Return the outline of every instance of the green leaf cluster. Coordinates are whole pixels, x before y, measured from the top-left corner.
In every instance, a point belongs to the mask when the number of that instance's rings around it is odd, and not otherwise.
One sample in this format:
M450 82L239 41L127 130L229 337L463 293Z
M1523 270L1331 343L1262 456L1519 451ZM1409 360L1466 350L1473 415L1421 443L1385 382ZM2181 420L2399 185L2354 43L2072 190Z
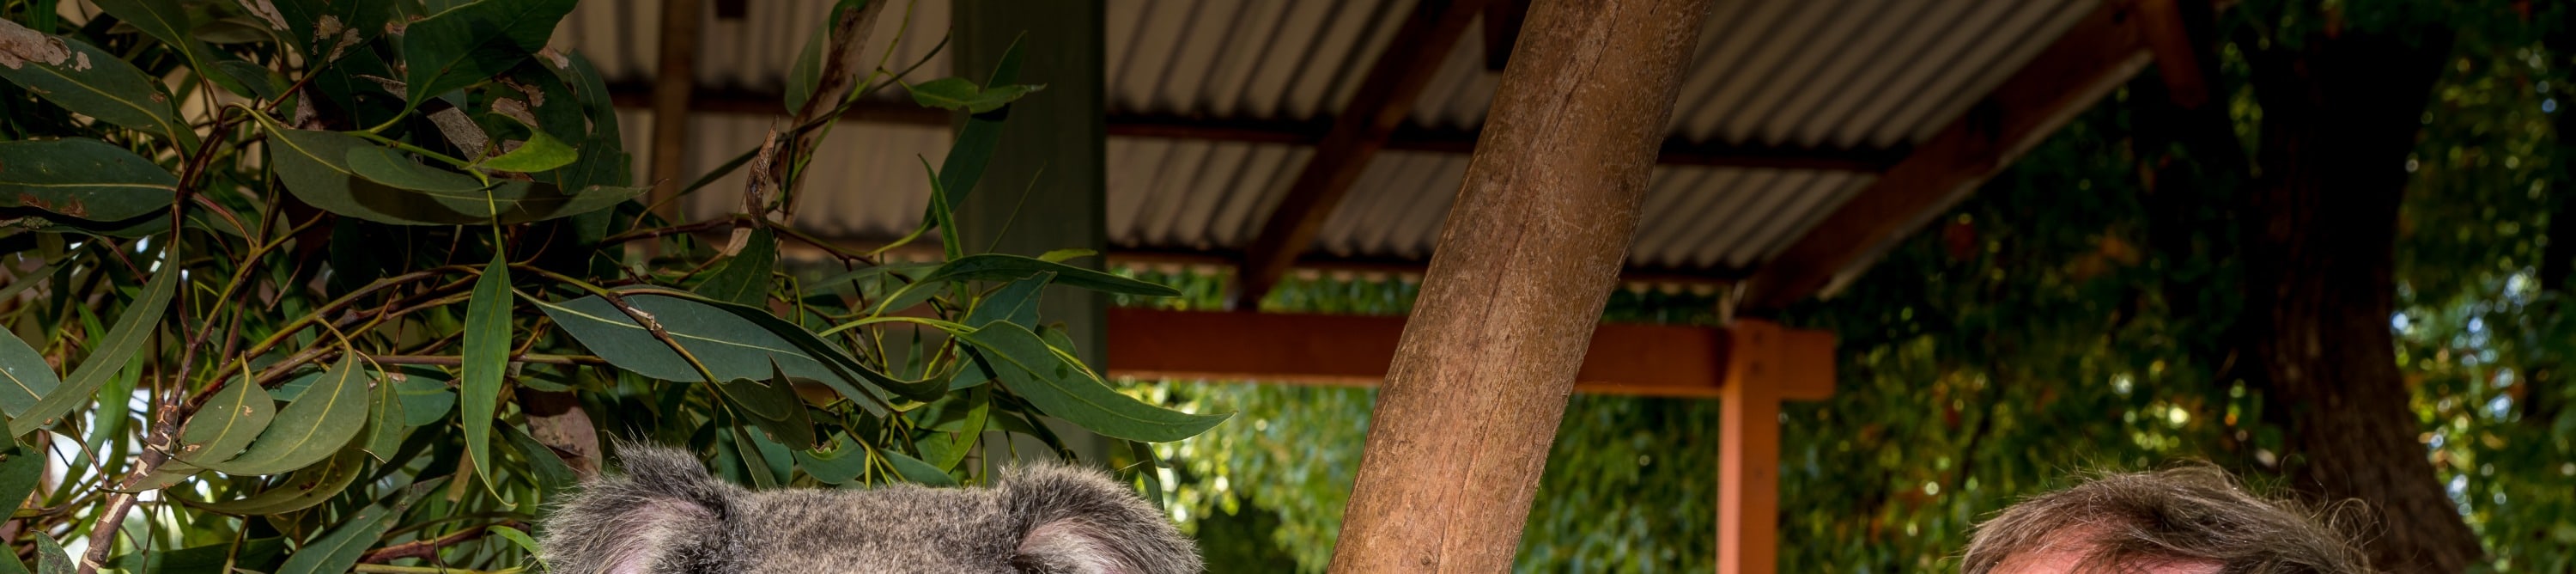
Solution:
M1174 295L1171 288L1041 257L961 252L946 207L975 186L1003 116L980 115L931 178L946 186L912 238L941 237L943 249L855 249L781 224L813 149L788 149L767 166L781 183L756 210L692 222L664 220L645 205L603 76L582 56L545 46L574 0L107 0L89 20L57 18L55 1L0 2L0 237L0 411L12 439L0 448L0 492L22 501L9 546L37 549L35 565L0 559L0 570L62 571L76 562L53 544L82 541L105 569L128 572L535 570L529 534L550 498L614 463L621 439L676 445L706 454L718 475L748 486L863 487L901 482L949 485L984 481L985 458L1072 455L1061 432L1097 432L1124 454L1203 433L1229 415L1182 412L1115 392L1036 305L1044 289L1086 289L1139 299ZM1036 89L998 78L908 81L880 70L842 83L866 90L906 84L935 106L989 113ZM374 560L372 550L434 541L433 556ZM1044 452L985 451L995 441L1036 441ZM790 241L827 253L816 261L786 258ZM823 122L789 128L788 138L830 128Z

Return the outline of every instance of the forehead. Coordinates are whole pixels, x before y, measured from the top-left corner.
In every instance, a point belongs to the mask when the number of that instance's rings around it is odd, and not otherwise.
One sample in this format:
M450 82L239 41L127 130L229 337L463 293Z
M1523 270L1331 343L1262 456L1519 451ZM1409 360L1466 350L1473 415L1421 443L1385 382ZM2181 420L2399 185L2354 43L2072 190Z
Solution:
M2216 562L2195 560L2189 561L2156 560L2152 561L2129 561L2112 564L2086 564L2096 548L2091 536L2079 531L2070 530L2054 533L2048 542L2035 548L2008 556L1990 574L2091 574L2095 572L2108 572L2124 574L2219 574L2224 571L2224 565ZM2087 571L2079 567L2093 567Z
M810 572L823 574L873 572L963 573L1010 572L1009 560L1018 528L987 490L892 488L857 491L781 491L754 495L751 507L728 520L753 559L756 572Z

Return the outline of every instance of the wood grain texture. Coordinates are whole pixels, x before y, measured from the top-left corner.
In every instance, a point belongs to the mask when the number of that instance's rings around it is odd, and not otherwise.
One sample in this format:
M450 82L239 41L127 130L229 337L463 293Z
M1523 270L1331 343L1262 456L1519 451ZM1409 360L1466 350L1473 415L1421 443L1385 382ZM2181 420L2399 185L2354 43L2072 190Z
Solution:
M1364 455L1331 568L1333 572L1501 572L1509 569L1553 437L1632 235L1682 70L1708 11L1706 0L1626 0L1535 2L1498 88L1498 93L1377 402Z

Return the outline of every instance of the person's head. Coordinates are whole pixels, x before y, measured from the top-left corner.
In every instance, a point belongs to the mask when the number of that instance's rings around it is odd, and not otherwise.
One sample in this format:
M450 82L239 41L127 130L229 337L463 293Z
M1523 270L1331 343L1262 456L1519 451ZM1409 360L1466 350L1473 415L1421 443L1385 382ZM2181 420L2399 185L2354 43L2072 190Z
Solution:
M2204 464L2160 471L2106 475L2068 489L2034 497L2013 505L1978 527L1964 555L1963 574L2370 574L2367 559L2344 534L2297 505L2254 495L2222 470Z

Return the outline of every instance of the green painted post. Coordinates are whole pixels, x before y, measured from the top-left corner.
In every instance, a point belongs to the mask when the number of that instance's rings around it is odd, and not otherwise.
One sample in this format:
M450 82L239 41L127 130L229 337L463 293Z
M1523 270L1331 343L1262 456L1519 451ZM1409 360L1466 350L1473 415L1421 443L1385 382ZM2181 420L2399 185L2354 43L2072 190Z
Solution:
M1106 253L1105 13L1103 0L1052 0L1042 1L952 0L951 54L955 75L984 82L1006 49L1017 38L1023 55L1018 82L1045 85L1045 89L1011 105L998 150L977 186L957 210L959 230L969 252L986 251L1034 256L1058 248L1084 248ZM1105 295L1055 286L1042 295L1041 310L1048 323L1063 322L1080 357L1095 369L1105 372ZM1069 447L1086 460L1100 460L1106 449L1102 440L1060 425ZM1104 264L1101 257L1068 262L1097 269Z

